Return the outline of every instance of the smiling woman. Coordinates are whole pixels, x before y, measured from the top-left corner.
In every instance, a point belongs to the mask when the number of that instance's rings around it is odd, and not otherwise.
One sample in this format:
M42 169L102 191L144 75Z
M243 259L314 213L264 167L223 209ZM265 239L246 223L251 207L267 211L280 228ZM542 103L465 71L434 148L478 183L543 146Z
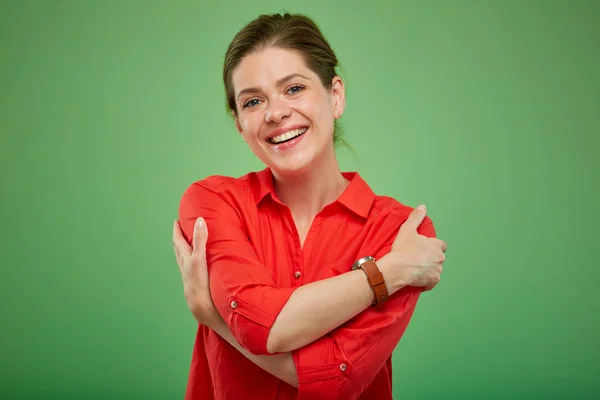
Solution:
M391 198L375 195L357 172L341 172L335 155L336 123L346 107L344 81L336 74L337 57L313 21L303 15L262 15L239 31L226 52L223 76L228 105L238 131L253 152L267 168L241 177L211 176L193 183L183 194L173 237L188 306L199 323L186 396L187 399L392 399L391 354L406 329L420 294L438 284L447 245L436 237L434 228L423 207L412 209Z
M338 171L330 167L335 165L333 134L333 116L338 119L345 108L344 85L338 76L334 76L328 86L323 85L319 76L308 67L303 56L298 50L269 47L259 52L252 52L243 58L232 77L232 86L241 90L235 94L234 112L237 128L253 152L280 177L297 174L317 161L324 171L331 171L330 178L336 180L339 187L344 185ZM274 81L272 77L283 77Z

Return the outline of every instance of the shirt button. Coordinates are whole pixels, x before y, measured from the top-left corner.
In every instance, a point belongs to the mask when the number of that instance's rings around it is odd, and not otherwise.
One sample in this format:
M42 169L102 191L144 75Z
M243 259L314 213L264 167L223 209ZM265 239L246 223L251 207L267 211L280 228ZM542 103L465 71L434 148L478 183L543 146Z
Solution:
M339 369L343 372L347 370L347 365L345 363L341 363L343 364L340 364Z
M298 279L299 278L301 277L301 272L299 271L297 271L294 273L294 277Z
M235 309L235 307L236 309L238 305L236 301L232 301L230 304L231 308Z

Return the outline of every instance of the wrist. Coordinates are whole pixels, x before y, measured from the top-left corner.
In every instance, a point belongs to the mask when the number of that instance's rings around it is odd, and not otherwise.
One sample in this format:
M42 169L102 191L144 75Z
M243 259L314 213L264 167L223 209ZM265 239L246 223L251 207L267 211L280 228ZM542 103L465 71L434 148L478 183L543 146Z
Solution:
M230 333L229 328L223 319L218 312L214 312L216 313L211 314L211 317L206 319L204 325L210 328L222 337L227 340L226 333Z
M391 251L390 252L378 260L377 264L385 280L388 292L390 296L404 287L409 285L399 265L399 262Z
M368 283L372 290L374 295L374 299L371 305L375 306L386 302L389 296L385 279L378 266L374 257L370 256L365 256L355 262L351 268L352 270L361 269L366 275Z
M200 324L211 328L220 317L220 316L211 298L204 295L192 289L185 289L184 293L188 308L194 317L195 320Z
M215 327L224 322L217 310L213 307L207 307L202 305L190 309L193 316L196 321L200 324L208 327L215 330Z

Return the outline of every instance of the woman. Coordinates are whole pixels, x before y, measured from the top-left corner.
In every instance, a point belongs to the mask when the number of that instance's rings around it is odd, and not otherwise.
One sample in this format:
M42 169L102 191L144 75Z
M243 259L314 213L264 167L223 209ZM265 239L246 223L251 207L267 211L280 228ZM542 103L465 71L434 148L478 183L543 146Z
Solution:
M344 84L336 73L337 58L315 24L305 16L287 15L263 15L240 30L226 52L223 75L228 105L240 135L267 168L238 178L212 176L191 184L182 197L178 221L174 226L174 242L187 302L199 325L185 399L392 399L391 353L405 331L421 291L433 288L439 281L446 245L436 238L433 226L423 207L413 210L392 199L375 195L357 173L340 172L333 145L339 140L335 121L341 117L345 106Z

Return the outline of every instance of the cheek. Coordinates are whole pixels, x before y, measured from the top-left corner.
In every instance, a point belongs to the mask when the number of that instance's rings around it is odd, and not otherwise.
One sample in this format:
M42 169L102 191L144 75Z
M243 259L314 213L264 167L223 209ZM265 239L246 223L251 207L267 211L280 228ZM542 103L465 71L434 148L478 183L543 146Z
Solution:
M307 97L302 103L301 108L306 116L313 120L313 123L318 124L322 126L328 126L332 124L333 118L333 113L331 104L323 99L324 98L320 96L316 96L311 98Z
M327 134L330 130L333 134L334 121L332 112L328 104L318 103L313 103L307 111L308 114L312 120L313 124L317 125L319 129L323 134Z
M240 126L244 134L248 137L254 136L258 135L260 129L262 118L259 112L254 112L243 116L240 120Z

